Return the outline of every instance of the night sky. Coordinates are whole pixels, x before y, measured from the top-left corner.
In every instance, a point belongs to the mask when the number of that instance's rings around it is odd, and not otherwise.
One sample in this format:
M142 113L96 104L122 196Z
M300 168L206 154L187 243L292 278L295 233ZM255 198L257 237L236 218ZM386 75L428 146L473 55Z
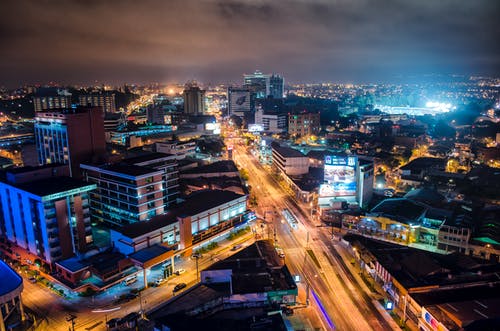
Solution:
M500 0L341 0L255 1L119 0L113 1L77 0L0 0L0 85L13 87L27 83L45 83L51 81L80 84L99 82L116 83L171 82L195 79L205 83L241 82L241 74L255 71L282 73L288 82L381 82L401 80L411 75L455 73L500 76Z

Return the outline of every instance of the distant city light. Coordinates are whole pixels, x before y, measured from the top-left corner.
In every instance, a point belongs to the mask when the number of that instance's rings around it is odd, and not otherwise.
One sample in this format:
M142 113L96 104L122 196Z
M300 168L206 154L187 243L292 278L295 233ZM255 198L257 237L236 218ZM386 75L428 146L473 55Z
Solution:
M438 110L442 112L448 112L452 109L454 109L450 103L443 103L430 101L426 103L426 107L428 108L432 108L436 110Z

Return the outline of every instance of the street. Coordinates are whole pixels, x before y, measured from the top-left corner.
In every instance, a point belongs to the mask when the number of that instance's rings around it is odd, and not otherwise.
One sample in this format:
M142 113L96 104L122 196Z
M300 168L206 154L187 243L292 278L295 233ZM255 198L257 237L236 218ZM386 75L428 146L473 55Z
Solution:
M266 231L272 235L276 234L277 245L283 249L286 255L286 263L292 273L299 275L310 287L309 303L315 306L317 314L321 317L324 329L355 330L388 330L394 328L376 308L370 295L366 293L366 285L357 283L361 280L353 276L350 270L344 263L336 249L344 249L338 245L333 245L330 231L312 222L310 217L302 211L308 206L300 207L284 190L272 176L245 147L239 144L234 144L233 157L237 164L249 172L249 183L257 200L258 205L256 209L258 215L266 219L270 228ZM297 229L292 229L287 221L282 221L281 211L286 208L300 221Z

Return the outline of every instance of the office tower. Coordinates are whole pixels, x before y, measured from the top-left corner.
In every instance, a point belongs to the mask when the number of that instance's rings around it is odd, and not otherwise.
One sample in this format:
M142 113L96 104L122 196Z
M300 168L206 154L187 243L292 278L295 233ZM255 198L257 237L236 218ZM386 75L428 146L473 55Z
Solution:
M198 86L196 82L192 81L187 83L184 90L183 94L184 98L184 113L190 115L203 115L205 108L205 90L201 90Z
M263 73L257 70L252 74L244 74L244 86L250 89L255 95L256 99L266 98L270 93L269 87L270 85L270 75L266 74L261 74Z
M80 163L105 156L105 138L103 116L102 110L98 107L79 107L75 109L62 109L57 111L45 112L40 112L36 114L34 128L39 164L61 163L70 165L70 175L76 178L80 178L81 174L79 167Z
M278 133L286 131L287 119L287 115L275 112L264 111L261 107L256 110L255 115L255 124L263 126L264 131L275 133Z
M8 171L0 181L0 231L3 236L31 255L37 257L50 264L61 259L65 259L86 251L91 248L93 241L90 221L89 200L89 193L96 188L96 184L89 184L69 177L69 166L52 164L38 167L15 168Z
M33 98L33 103L35 112L47 111L48 110L64 108L71 108L71 93L64 89L52 88L39 88Z
M79 105L84 106L101 107L105 113L115 113L116 109L115 94L110 92L98 92L100 93L95 93L83 94L79 96Z
M276 74L272 74L269 80L269 96L270 96L275 99L282 99L284 96L284 78L281 76Z
M122 164L100 165L81 164L83 175L88 182L96 184L99 189L90 196L91 204L91 213L93 221L104 223L111 226L121 226L129 224L149 220L152 216L163 214L165 205L164 177L165 171L162 169L157 169L127 164Z
M163 171L163 192L165 207L166 208L170 207L173 203L175 203L179 194L179 180L178 161L177 155L157 152L145 152L137 156L128 158L123 160L123 163L136 166L147 167Z
M301 137L311 135L317 135L320 131L320 113L314 113L302 112L304 113L290 114L288 116L288 133L292 136Z
M254 108L254 95L249 88L245 88L229 87L228 90L228 109L229 107L228 115L230 116L235 115L241 117L243 117L245 113L250 113Z

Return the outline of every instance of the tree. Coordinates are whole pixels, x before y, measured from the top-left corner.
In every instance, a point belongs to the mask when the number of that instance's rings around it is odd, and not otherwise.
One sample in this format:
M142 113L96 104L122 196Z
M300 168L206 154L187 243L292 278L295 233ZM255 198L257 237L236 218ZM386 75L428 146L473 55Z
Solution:
M445 121L441 120L439 120L434 127L433 134L434 137L439 138L451 138L455 137L456 132L455 129L448 125Z

